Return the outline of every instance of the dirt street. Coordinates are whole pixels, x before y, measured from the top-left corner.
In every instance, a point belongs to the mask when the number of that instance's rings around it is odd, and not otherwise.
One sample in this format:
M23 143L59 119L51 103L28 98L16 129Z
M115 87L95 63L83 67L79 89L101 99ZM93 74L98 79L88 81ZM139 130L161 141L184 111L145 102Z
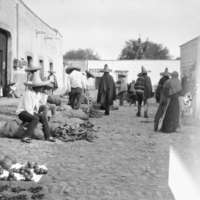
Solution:
M122 107L115 111L111 111L110 116L105 116L99 119L89 119L99 130L97 133L98 138L92 143L83 140L79 141L65 143L58 140L54 143L34 140L31 144L22 143L20 140L3 138L0 139L0 158L7 154L14 154L20 164L29 161L37 162L40 164L46 164L49 170L47 175L43 176L40 182L46 189L46 195L45 199L86 200L173 200L174 198L168 186L169 148L170 144L175 148L189 169L195 171L195 165L199 166L200 160L197 155L199 148L197 148L200 140L198 135L199 129L196 125L197 122L187 119L183 119L183 124L182 129L172 134L166 134L153 131L153 121L157 106L152 99L149 111L149 118L136 117L136 107L127 103ZM13 118L6 114L0 116L1 122ZM9 104L16 104L16 102L12 102ZM118 105L118 101L116 101L115 105Z

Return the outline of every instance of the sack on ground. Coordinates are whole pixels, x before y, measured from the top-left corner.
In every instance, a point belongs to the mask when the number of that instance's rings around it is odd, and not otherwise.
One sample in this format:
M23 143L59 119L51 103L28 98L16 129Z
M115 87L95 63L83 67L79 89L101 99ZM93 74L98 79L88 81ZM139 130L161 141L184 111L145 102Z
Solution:
M14 120L13 120L6 122L2 128L0 130L0 137L15 138L23 138L24 135L26 130L23 128L22 123L20 120L16 119ZM44 138L44 134L41 128L37 127L36 128L32 136L33 139L40 139ZM41 127L41 126L40 122L38 125Z
M58 99L54 96L50 96L49 94L47 101L47 103L54 104L57 106L60 106L61 104L61 100Z

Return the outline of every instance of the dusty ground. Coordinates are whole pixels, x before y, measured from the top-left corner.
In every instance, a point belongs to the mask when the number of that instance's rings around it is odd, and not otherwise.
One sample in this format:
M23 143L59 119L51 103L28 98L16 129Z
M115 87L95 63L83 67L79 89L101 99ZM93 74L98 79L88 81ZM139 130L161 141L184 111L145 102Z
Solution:
M168 186L169 148L170 144L176 149L188 168L194 172L199 165L198 153L198 149L200 139L198 135L199 131L198 121L195 121L188 118L183 119L183 128L172 134L166 134L153 131L153 118L155 114L157 106L152 99L149 111L150 115L148 119L141 118L136 117L136 107L126 104L117 111L111 111L110 116L105 116L99 119L90 119L91 122L101 128L97 134L99 138L92 143L85 141L78 141L65 143L58 141L55 143L34 140L32 144L26 144L14 139L1 138L0 145L0 153L1 157L6 154L14 154L21 164L30 160L42 164L46 163L49 170L48 174L44 176L40 182L47 190L51 194L46 195L46 199L91 200L101 199L102 200L161 200L173 200L174 198ZM0 125L4 121L12 119L9 109L14 107L18 102L15 100L3 100L1 104L0 111L5 110L9 112L0 115ZM94 97L97 94L93 92ZM114 104L118 105L118 101Z

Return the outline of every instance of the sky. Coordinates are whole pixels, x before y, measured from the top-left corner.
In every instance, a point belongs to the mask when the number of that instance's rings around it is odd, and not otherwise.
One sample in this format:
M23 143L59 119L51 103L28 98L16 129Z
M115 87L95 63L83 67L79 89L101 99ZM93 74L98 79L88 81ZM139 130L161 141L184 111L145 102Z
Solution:
M132 39L137 39L141 36L142 41L148 40L166 46L169 50L174 59L180 56L180 45L181 45L200 35L200 0L22 0L31 10L50 26L60 32L63 37L63 54L70 50L74 50L90 48L94 50L94 53L98 53L102 61L103 60L116 60L125 46L125 41Z

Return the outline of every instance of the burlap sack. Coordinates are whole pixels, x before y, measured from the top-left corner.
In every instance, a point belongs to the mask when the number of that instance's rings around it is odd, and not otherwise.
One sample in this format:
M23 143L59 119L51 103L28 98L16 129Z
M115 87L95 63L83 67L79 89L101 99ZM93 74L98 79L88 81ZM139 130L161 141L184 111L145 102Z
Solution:
M2 128L0 130L0 137L15 138L23 138L24 134L25 136L25 131L21 123L23 123L20 120L16 119L14 120L13 120L6 122ZM41 125L39 122L38 126L40 126L36 128L33 135L32 136L33 139L42 139L44 138L44 134L41 128L40 129Z

